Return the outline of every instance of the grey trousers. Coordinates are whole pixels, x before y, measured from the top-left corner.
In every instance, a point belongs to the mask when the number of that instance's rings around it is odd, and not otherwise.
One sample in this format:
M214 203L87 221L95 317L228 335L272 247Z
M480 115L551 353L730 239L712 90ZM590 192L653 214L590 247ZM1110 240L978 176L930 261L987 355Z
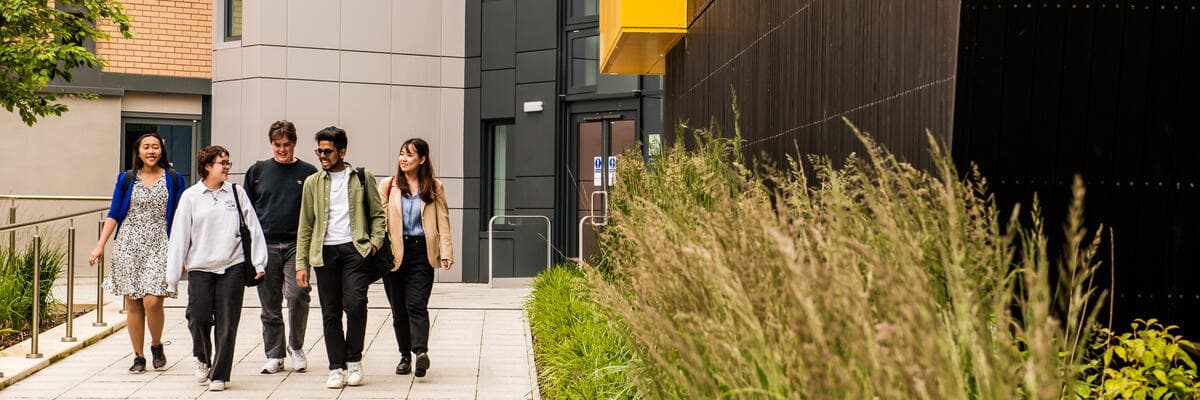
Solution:
M199 271L188 271L188 303L185 313L192 339L193 355L203 362L211 366L209 379L229 382L234 355L234 347L241 313L244 289L243 273L244 269L240 264L229 268L222 274Z
M303 288L297 286L295 262L296 248L295 241L290 243L268 243L268 260L264 281L256 287L261 306L261 318L264 347L267 358L281 359L285 357L285 329L282 311L283 298L287 300L288 312L288 328L291 332L287 336L287 343L291 349L301 349L304 345L306 323L310 309L311 287Z

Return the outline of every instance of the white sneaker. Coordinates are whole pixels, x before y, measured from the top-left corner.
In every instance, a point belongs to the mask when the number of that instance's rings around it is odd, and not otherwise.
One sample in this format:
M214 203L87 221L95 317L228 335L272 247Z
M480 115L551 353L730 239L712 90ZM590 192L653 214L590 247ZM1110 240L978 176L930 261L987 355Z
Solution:
M330 371L329 376L326 383L326 387L332 389L339 389L343 388L346 384L344 375L346 373L343 369L337 369Z
M364 374L362 369L361 362L348 362L347 365L348 369L347 374L347 385L352 386L358 386L362 384L364 379Z
M283 360L274 358L268 358L266 362L263 366L261 370L261 374L273 374L282 370L283 368Z
M210 367L205 363L201 362L198 358L194 358L195 366L194 377L197 383L204 385L209 383L209 377Z
M305 372L307 368L307 362L306 355L303 349L288 349L288 354L291 359L292 369L297 372Z
M222 391L226 389L226 382L219 380L212 380L208 387L208 391Z

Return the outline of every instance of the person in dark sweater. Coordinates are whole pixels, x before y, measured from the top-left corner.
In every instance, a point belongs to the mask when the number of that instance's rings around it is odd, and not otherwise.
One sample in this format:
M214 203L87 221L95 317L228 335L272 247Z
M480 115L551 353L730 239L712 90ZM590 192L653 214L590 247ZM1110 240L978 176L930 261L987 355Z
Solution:
M304 179L318 171L313 165L295 158L294 151L297 139L294 123L281 120L273 123L267 132L274 157L254 163L246 173L244 185L252 200L267 241L268 259L264 280L257 288L262 309L261 314L262 330L267 360L260 373L269 374L283 370L283 358L290 357L293 371L302 372L308 368L304 349L305 327L309 312L311 286L299 286L296 277L296 240L302 190ZM282 313L282 301L285 297L288 304L288 327L290 332L285 341L285 330Z

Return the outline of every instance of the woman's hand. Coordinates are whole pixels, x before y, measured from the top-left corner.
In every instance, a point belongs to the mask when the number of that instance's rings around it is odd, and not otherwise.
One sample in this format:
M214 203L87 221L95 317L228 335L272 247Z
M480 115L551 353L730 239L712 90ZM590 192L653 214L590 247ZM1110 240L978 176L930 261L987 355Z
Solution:
M98 245L91 253L89 257L89 262L88 260L89 265L94 267L99 258L103 257L104 251L104 247Z
M445 270L450 270L452 265L453 265L453 261L448 259L443 259L441 260L440 261L441 267Z

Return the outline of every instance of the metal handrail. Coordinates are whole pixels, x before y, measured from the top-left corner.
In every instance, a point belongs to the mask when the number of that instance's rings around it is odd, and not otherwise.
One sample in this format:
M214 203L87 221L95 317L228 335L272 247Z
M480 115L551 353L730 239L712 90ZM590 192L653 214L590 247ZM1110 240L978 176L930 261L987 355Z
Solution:
M578 227L578 253L580 267L585 261L583 250L583 229L586 221L592 220L592 226L603 226L607 225L607 215L598 217L592 215L588 215L581 218ZM598 220L601 222L596 222Z
M0 199L21 200L43 200L66 201L111 201L111 197L107 196L80 196L58 195L0 195Z
M74 218L99 212L98 235L102 235L105 217L104 213L109 207L95 209L44 219L0 227L0 232L10 232L10 248L15 249L14 231L22 228L35 227L33 239L34 263L32 330L31 335L31 349L26 358L35 359L44 357L39 351L39 342L41 319L40 313L41 289L41 274L42 260L41 255L42 239L38 225L70 219L71 225L67 232L68 253L67 266L68 291L67 298L68 315L66 319L66 336L60 339L64 342L76 341L73 331L75 255L75 235ZM104 259L102 255L98 260L97 293L97 321L92 325L99 327L108 325L103 320L103 285ZM65 197L70 197L66 200L79 200L84 196L55 196L54 200L61 200ZM24 199L45 199L52 196L19 196ZM10 223L15 219L15 206L10 211ZM110 200L107 198L87 198L87 200ZM18 196L2 196L6 198L13 198Z
M0 226L0 233L8 231L16 230L21 228L69 219L108 210L110 207L104 207L102 208L88 210L51 218L15 224L3 226Z
M541 215L498 215L490 218L488 222L488 246L489 288L493 287L494 278L493 275L494 270L493 261L493 227L494 223L497 218L508 218L519 219L523 218L534 219L541 219L545 221L547 229L546 234L547 249L546 251L547 269L552 265L551 250L552 246L551 242L552 238L551 234L552 224L549 217Z

